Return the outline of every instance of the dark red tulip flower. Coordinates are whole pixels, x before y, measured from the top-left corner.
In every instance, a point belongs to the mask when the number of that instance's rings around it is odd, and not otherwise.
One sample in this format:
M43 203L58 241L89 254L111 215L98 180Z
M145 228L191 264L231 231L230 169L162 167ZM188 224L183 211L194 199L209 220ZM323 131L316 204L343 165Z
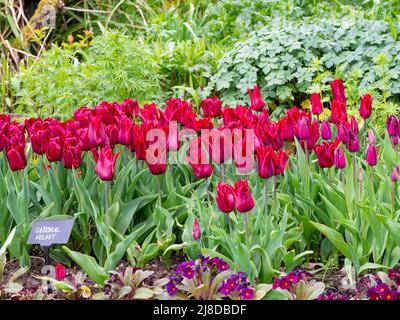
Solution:
M343 150L341 146L340 146L335 150L334 155L334 163L336 168L338 169L342 169L346 167L346 159Z
M266 179L270 178L271 176L275 175L275 153L271 146L262 146L257 148L256 147L255 153L257 164L257 168L258 174L261 178Z
M366 161L369 166L376 166L378 161L378 156L376 146L372 144L370 144L367 149L366 156Z
M319 128L318 123L317 121L313 121L309 127L309 133L310 135L308 139L306 140L301 140L300 143L304 150L305 147L305 143L307 144L307 148L310 152L313 149L319 138Z
M391 115L387 117L386 124L387 129L389 136L397 136L398 134L398 121L396 117L397 116Z
M48 130L38 130L36 131L31 133L30 136L31 144L33 152L39 155L46 153L47 145L47 141L48 137L50 134Z
M351 129L348 133L348 140L346 145L347 149L351 152L358 152L360 147L359 143L359 139L357 134L353 131Z
M332 134L330 125L328 121L322 121L321 126L321 135L322 139L326 140L330 140L332 138Z
M288 159L288 155L284 150L280 149L276 155L274 163L275 169L275 173L273 174L278 175L283 174L287 163L289 158Z
M192 230L192 236L195 241L199 239L201 235L201 230L199 224L199 222L197 218L195 218Z
M192 148L189 153L190 153L190 157L185 158L187 162L191 165L195 176L199 179L206 178L212 175L213 171L212 167L209 163L205 161L207 157L202 153L201 144L201 139L198 137L196 137L190 141L190 145ZM194 151L193 148L197 148ZM203 156L204 159L202 159L202 154Z
M368 93L361 97L360 98L360 107L359 111L361 116L364 120L368 119L371 116L372 112L372 97Z
M106 132L105 126L100 117L95 117L91 119L89 126L88 133L88 137L90 142L93 148L94 147L104 146L110 143Z
M156 144L152 144L146 151L146 158L145 160L149 168L150 172L154 175L158 175L162 174L166 172L167 166L166 152L165 150L161 150Z
M139 113L139 108L138 101L130 98L128 98L123 101L119 107L120 112L121 112L127 117L130 119L131 119L136 115Z
M297 138L300 140L308 140L310 137L310 120L308 117L304 117L300 119L298 123Z
M83 107L74 111L74 119L78 121L79 121L81 128L86 128L89 126L91 118L94 116L95 116L95 111L92 109L87 107Z
M145 160L146 156L146 147L145 138L147 134L147 130L143 124L141 125L134 125L133 130L133 137L134 135L133 142L133 149L135 152L137 161L138 160Z
M121 120L118 125L118 142L119 144L127 146L133 144L134 134L133 130L134 124L134 122L128 118L124 118L126 119L121 119Z
M219 164L223 163L227 161L232 157L233 149L233 144L231 131L223 127L219 127L218 129L214 129L210 130L208 136L202 136L204 145L208 150L211 159L213 163Z
M334 142L323 142L322 144L314 146L314 150L317 156L318 162L320 167L323 168L329 168L333 166L334 164L334 154L337 147L339 143L339 139L335 139Z
M46 151L46 156L49 162L61 161L62 160L63 150L63 141L61 137L56 137L48 139Z
M279 122L275 123L271 123L267 125L264 131L265 132L266 142L270 144L275 151L281 149L283 145L282 128L282 122Z
M64 140L64 146L63 155L62 159L64 167L68 169L74 168L76 169L80 167L82 158L81 155L82 153L81 144L77 138L73 137L69 137Z
M338 100L334 100L332 101L331 102L331 121L336 124L341 124L339 123L347 122L347 115L346 106L345 102Z
M108 138L109 144L111 147L112 149L118 143L119 135L119 130L116 124L112 124L107 126L106 127L106 133Z
M217 117L221 115L222 114L221 105L221 100L215 97L209 97L209 98L202 100L200 104L203 111L204 116L212 118L213 117Z
M58 263L55 268L55 278L57 281L61 281L65 279L66 277L66 272L65 268L62 264Z
M316 115L320 115L322 113L323 107L321 102L319 93L312 93L311 96L311 109L312 113Z
M217 189L216 199L217 205L220 211L225 212L223 213L228 213L232 212L235 208L235 189L231 186L225 183L218 182Z
M27 164L27 161L25 153L25 144L19 144L17 145L13 145L9 147L6 153L7 159L11 170L14 171L20 170L25 168Z
M398 178L400 175L400 168L396 165L392 171L391 175L391 179L393 182L397 182Z
M244 213L252 210L253 209L255 204L248 186L248 181L247 179L245 180L238 180L235 184L235 195L236 199L235 204L236 210L241 213Z
M88 128L82 128L77 130L77 136L76 136L79 140L81 144L81 147L82 151L87 151L91 150L92 146L92 145L89 139L88 132Z
M264 107L266 104L262 97L259 89L257 85L255 85L252 92L249 88L247 90L249 94L251 102L250 106L252 110L257 111L262 111Z
M345 89L343 83L344 82L340 79L335 79L330 85L332 90L332 94L333 100L337 100L342 102L346 102Z
M109 181L113 179L115 172L115 167L116 161L121 151L119 151L113 155L112 150L109 145L105 145L107 146L102 147L99 153L95 148L91 149L93 156L96 162L96 166L95 170L101 180L105 181Z

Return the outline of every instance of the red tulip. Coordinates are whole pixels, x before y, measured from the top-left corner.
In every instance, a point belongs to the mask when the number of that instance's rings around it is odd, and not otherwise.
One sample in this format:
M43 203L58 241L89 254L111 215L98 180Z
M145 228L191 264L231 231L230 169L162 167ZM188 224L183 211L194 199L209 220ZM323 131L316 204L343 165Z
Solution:
M65 268L62 264L58 263L55 268L55 278L57 281L61 281L65 279L66 277L66 272Z
M283 145L282 128L282 122L278 122L276 123L271 123L265 128L264 133L265 131L266 142L268 142L272 147L275 151L281 149Z
M370 144L367 149L366 156L366 161L369 166L376 166L378 161L377 149L376 149L375 145L371 144Z
M319 93L312 93L311 96L311 103L312 107L311 110L313 114L318 115L322 113L323 107L321 102Z
M337 100L342 102L346 102L345 89L343 83L344 82L340 79L335 79L330 85L332 90L332 94L333 100Z
M27 164L27 162L25 152L25 146L24 144L20 144L18 145L14 145L9 147L6 153L7 159L11 170L14 171L20 170L25 168Z
M77 137L79 140L81 144L81 147L82 151L87 151L91 150L92 146L88 135L88 128L82 128L77 130Z
M398 134L398 121L396 117L397 116L391 115L387 117L386 124L387 129L389 136L397 136Z
M248 186L248 181L247 179L245 180L238 180L235 184L235 195L236 199L235 206L238 212L243 213L250 211L253 209L255 204Z
M321 135L322 139L326 140L330 140L332 138L332 134L330 125L328 121L322 121L321 126Z
M235 206L235 191L233 187L225 183L223 183L219 182L217 188L216 200L219 210L225 213L229 213L234 210Z
M151 173L155 175L159 175L165 173L167 168L166 161L166 153L165 149L161 150L158 145L154 144L153 145L149 147L146 151L146 158L145 160L148 166Z
M94 158L96 162L96 166L95 170L98 174L99 178L105 181L109 181L113 179L115 172L115 164L118 157L120 153L120 151L113 155L112 149L107 145L103 147L99 153L96 149L92 149L92 153Z
M128 118L124 118L126 119L121 119L121 120L118 126L119 127L118 132L118 143L126 146L129 145L133 144L134 135L133 130L134 126L134 122Z
M139 107L138 102L137 100L133 100L130 98L128 98L123 101L119 107L120 111L130 119L134 118L132 117L139 113Z
M106 132L105 126L100 117L95 117L91 119L88 131L88 137L90 142L93 148L94 147L103 146L109 144L109 140L107 135Z
M112 124L107 126L106 127L106 133L109 141L109 145L113 148L118 142L119 134L119 130L117 126L118 125Z
M284 171L289 158L286 152L282 150L279 150L275 158L274 164L275 168L275 173L273 174L278 175L283 174Z
M95 111L92 109L87 107L83 107L74 111L74 119L78 121L79 121L81 128L88 127L90 123L91 118L95 115Z
M72 137L64 139L64 145L63 156L62 158L64 167L68 169L74 168L76 169L80 167L81 163L81 143L76 138Z
M346 145L347 149L351 152L358 152L360 147L359 142L358 136L354 131L350 130L348 133L348 140Z
M257 168L258 174L261 178L265 179L269 178L275 174L275 154L271 146L261 146L255 150L257 163Z
M255 85L253 89L253 93L249 88L247 90L250 96L251 103L250 106L254 111L262 111L264 107L266 104L262 97L259 89L257 85Z
M201 234L201 230L199 224L199 222L197 218L195 218L192 230L192 236L195 241L196 241L200 238Z
M134 125L133 128L133 148L135 152L137 161L138 160L145 160L146 156L146 147L145 138L147 134L147 130L143 124L141 125Z
M321 144L314 147L314 150L317 156L318 162L321 168L329 168L333 166L334 165L335 149L336 149L339 142L336 138L334 142L324 142Z
M345 102L338 100L335 100L331 101L331 119L333 123L338 124L345 122L347 122L347 114Z
M334 154L334 163L336 168L341 169L345 168L346 166L346 160L342 147L339 146L335 151Z
M213 163L220 164L225 162L229 160L232 156L233 143L232 138L231 130L229 130L223 127L219 127L221 128L209 130L208 135L202 135L203 142L205 146L208 150L210 157Z
M32 132L30 135L31 144L33 152L39 155L46 153L47 146L46 142L49 134L48 130L39 130L35 132Z
M202 108L204 116L207 117L217 117L221 115L222 114L221 105L221 100L215 97L212 97L202 100L200 104Z
M300 119L298 123L298 129L297 138L300 140L305 140L309 139L310 135L310 127L309 129L310 124L310 120L308 117L304 117Z
M391 179L393 182L397 182L398 178L400 174L400 168L396 165L392 171L391 175Z
M372 112L372 97L368 93L361 97L360 98L360 109L359 109L361 117L365 120L369 118L371 116Z
M58 137L54 137L56 138L50 138L47 143L46 154L47 158L49 162L61 161L62 160L63 142L62 138Z
M191 165L195 176L200 179L210 177L213 171L213 170L211 165L203 159L202 158L202 154L203 158L207 158L202 153L201 146L201 139L197 137L196 137L190 141L190 157L185 158L187 162ZM197 148L194 151L193 148Z
M306 142L307 144L307 148L309 151L313 149L319 138L319 128L318 123L319 122L316 121L312 122L309 128L310 135L308 139L306 140L302 140L300 141L303 148L304 150L305 144Z

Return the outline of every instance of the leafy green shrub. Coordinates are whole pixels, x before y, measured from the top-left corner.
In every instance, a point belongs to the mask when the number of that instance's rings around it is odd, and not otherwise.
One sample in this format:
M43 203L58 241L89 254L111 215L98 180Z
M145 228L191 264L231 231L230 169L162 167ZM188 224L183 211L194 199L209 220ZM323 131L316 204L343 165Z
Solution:
M50 50L44 53L40 60L30 61L14 79L14 85L18 89L17 111L21 112L41 114L45 115L53 112L59 115L68 114L79 106L88 105L94 105L103 100L114 101L121 101L125 98L131 97L144 101L152 100L158 97L161 92L157 70L157 65L152 61L150 53L146 46L127 36L115 33L108 32L102 35L95 37L88 48L64 44L64 48L55 46Z
M315 59L319 58L321 70L327 70L326 76L319 79L322 83L326 83L333 78L333 73L342 72L346 81L346 76L357 71L359 76L357 86L360 94L373 87L379 92L385 91L386 98L400 93L400 84L393 80L398 78L400 74L400 59L397 53L400 47L400 41L394 40L388 23L381 21L374 21L354 19L319 21L315 23L308 21L297 23L290 23L284 20L275 20L270 25L252 33L247 40L239 42L219 61L218 70L213 77L205 93L216 90L227 103L242 103L246 92L246 88L258 83L263 90L265 95L277 103L287 103L300 102L304 95L318 76L318 70L310 67ZM383 76L376 58L383 53L386 57L387 67L385 88L382 85Z

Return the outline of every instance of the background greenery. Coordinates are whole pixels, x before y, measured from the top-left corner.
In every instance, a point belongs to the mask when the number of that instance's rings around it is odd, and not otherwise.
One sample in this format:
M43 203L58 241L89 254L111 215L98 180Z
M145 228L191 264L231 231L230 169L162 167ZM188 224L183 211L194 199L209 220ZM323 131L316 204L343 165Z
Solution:
M200 99L210 95L218 95L228 104L247 103L246 88L258 83L267 98L271 109L276 109L277 116L294 103L308 108L307 95L312 91L324 92L329 88L326 84L336 76L342 76L346 81L350 109L357 108L359 95L372 90L376 108L380 109L379 117L373 120L375 124L382 125L387 114L398 111L400 86L396 81L400 71L397 54L400 44L398 40L400 1L363 1L221 0L193 0L65 1L63 7L58 10L56 29L35 29L33 35L26 36L26 19L20 17L23 9L5 0L0 0L1 51L2 55L1 82L2 110L8 112L48 115L54 113L66 115L80 105L94 105L102 100L119 101L129 96L138 99L142 103L152 101L160 102L172 95L184 97L198 104Z

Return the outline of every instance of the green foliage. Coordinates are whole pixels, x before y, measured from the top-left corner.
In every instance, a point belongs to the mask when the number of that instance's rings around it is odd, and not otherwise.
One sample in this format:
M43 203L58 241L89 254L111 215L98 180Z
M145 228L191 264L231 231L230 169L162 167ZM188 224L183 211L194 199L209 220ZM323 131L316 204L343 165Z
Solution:
M298 23L277 19L269 26L254 32L244 41L239 42L219 61L217 73L211 78L211 82L206 92L216 90L225 99L227 104L244 103L243 98L247 87L251 87L257 83L261 86L264 95L277 104L282 103L289 105L295 102L301 102L314 79L319 76L317 70L310 67L317 57L319 64L320 70L331 71L319 79L323 85L331 80L338 71L345 77L357 71L358 75L357 84L358 94L363 94L370 88L387 98L392 97L398 98L400 87L395 80L400 75L399 58L397 54L400 43L394 40L389 30L389 26L386 22L346 18L341 20L327 20L312 22L308 20ZM378 57L383 54L387 57L384 63ZM386 68L384 72L385 80L382 76L382 66Z
M92 106L103 100L114 101L121 101L127 97L133 97L143 102L152 100L158 97L160 93L159 78L157 71L157 65L152 61L147 47L136 40L121 34L108 32L95 38L88 48L64 45L64 49L55 45L51 50L45 52L39 60L29 62L27 66L21 68L21 73L13 79L13 84L17 91L18 103L16 111L46 115L53 112L59 115L71 114L71 111L80 106L87 105Z

